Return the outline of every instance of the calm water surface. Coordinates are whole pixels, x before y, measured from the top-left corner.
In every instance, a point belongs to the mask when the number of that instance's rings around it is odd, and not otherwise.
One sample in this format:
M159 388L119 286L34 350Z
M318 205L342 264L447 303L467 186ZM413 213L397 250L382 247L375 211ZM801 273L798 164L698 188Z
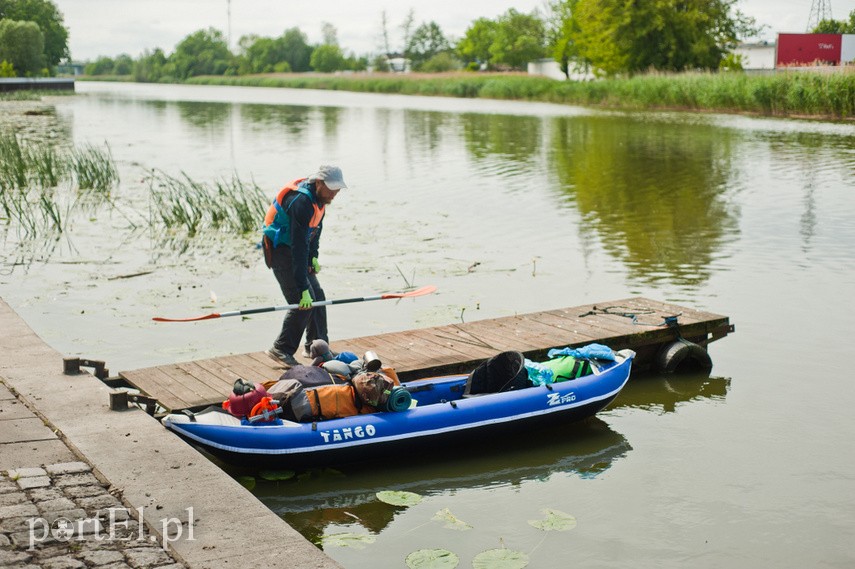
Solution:
M312 540L340 532L375 537L362 548L326 546L324 550L348 568L403 566L408 553L423 548L449 548L466 568L478 552L503 546L530 554L531 567L852 567L855 563L855 419L855 389L848 366L855 285L855 125L694 114L601 112L554 105L263 89L79 84L79 96L56 100L50 129L59 141L108 145L123 177L110 202L76 209L69 231L60 240L34 243L2 228L0 294L51 344L62 353L106 360L111 370L265 349L281 324L277 315L170 326L151 324L152 315L177 316L281 303L277 287L250 240L207 234L190 241L148 228L151 171L208 182L237 175L273 192L290 179L309 174L321 162L339 163L349 184L327 214L321 259L324 286L330 299L435 283L441 292L418 300L350 305L330 309L331 333L335 339L642 296L728 315L738 332L710 347L715 366L711 378L638 377L599 419L561 432L520 432L520 440L492 441L476 453L427 456L422 461L307 474L297 481L259 482L255 494ZM568 532L542 532L527 522L543 518L544 507L575 515L579 525ZM406 510L381 504L375 491L410 490L426 498ZM432 516L446 508L473 528L464 532L446 528Z

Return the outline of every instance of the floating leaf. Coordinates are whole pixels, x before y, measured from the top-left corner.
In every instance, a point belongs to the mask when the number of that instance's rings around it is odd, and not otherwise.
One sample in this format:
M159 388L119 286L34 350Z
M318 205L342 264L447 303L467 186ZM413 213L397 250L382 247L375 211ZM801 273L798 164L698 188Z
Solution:
M367 534L345 533L338 533L323 536L320 540L320 543L325 546L340 547L351 547L355 549L364 549L365 544L373 544L376 540L376 536Z
M546 515L546 519L542 520L529 520L528 523L533 526L544 531L565 531L575 528L577 524L576 518L569 514L560 511L546 508L541 511Z
M418 494L405 491L381 491L376 493L377 498L382 502L395 506L407 507L415 505L422 501L422 497Z
M240 476L236 478L239 483L250 491L254 489L256 485L256 479L251 476Z
M472 529L472 526L453 515L449 508L445 508L435 514L432 520L440 522L444 522L444 528L451 529L462 531Z
M523 552L502 548L483 551L474 557L472 563L473 569L521 569L527 566L529 562L529 556Z
M265 480L272 481L277 481L288 480L296 476L296 472L289 470L263 470L258 473L261 478Z
M452 552L444 549L422 549L413 552L407 556L406 561L407 566L411 569L453 569L459 565L459 557Z

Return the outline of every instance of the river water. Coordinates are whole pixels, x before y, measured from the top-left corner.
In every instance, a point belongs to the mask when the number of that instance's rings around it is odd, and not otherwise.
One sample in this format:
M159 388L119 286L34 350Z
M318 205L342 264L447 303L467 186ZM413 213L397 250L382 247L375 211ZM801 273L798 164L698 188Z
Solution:
M327 212L321 253L322 279L329 298L343 298L433 284L440 292L414 300L347 305L329 309L331 336L336 339L643 296L730 316L737 333L711 345L712 377L637 377L599 419L558 432L521 432L521 440L485 442L483 449L356 469L316 472L278 483L259 480L254 493L309 538L353 533L350 547L327 541L324 550L348 568L403 566L408 553L425 548L448 548L468 567L478 552L503 547L528 554L531 567L852 567L855 563L855 418L855 388L848 367L855 286L855 124L703 114L607 112L545 104L266 89L78 83L78 96L50 99L48 114L13 118L20 132L69 144L108 145L122 179L108 200L73 206L67 231L58 239L26 239L4 224L0 293L46 341L65 354L106 360L111 371L268 348L281 322L276 315L178 325L153 324L151 316L180 316L283 303L252 239L208 233L189 239L150 226L151 171L207 183L236 176L273 192L325 162L341 164L348 185ZM575 529L545 532L527 522L544 519L546 508L575 516ZM377 500L379 490L408 490L424 496L416 506L398 509ZM472 529L450 529L433 517L445 509Z

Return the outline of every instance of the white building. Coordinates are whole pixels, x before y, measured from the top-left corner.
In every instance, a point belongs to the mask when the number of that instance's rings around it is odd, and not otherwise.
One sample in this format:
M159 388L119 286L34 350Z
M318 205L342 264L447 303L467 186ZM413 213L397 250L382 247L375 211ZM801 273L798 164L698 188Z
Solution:
M771 70L776 68L776 44L765 42L760 43L746 44L741 44L734 49L732 53L736 55L741 56L743 69L748 71L753 70Z
M530 75L540 75L559 80L567 79L561 70L558 62L551 58L541 58L527 63L527 73ZM594 79L594 75L590 72L579 68L571 63L569 78L577 81Z

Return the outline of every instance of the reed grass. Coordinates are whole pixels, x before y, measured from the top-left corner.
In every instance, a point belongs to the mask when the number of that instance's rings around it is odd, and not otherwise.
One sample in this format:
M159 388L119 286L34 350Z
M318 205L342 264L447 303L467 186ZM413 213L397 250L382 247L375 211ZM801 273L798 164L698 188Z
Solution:
M44 143L26 143L12 132L2 131L0 135L0 211L7 224L14 224L22 235L28 237L38 236L48 232L64 232L74 205L63 208L59 202L55 190L64 182L71 182L73 176L78 182L78 190L95 190L104 196L118 181L118 173L108 147L106 151L90 146L72 150L70 154Z
M2 132L0 135L0 189L5 190L27 188L28 170L28 163L26 159L24 151L19 142L18 138L12 133Z
M756 75L737 72L667 74L653 74L589 81L559 81L543 77L520 74L490 74L468 73L404 75L378 74L326 75L293 74L289 75L211 76L190 78L187 83L340 90L384 93L539 101L577 105L627 109L677 109L703 111L748 113L772 116L804 116L850 120L855 118L855 70L848 69L834 72L787 71L766 75Z
M77 181L80 190L91 190L101 194L109 194L112 188L119 183L119 174L114 162L108 144L105 151L90 144L87 144L80 148L75 148L71 155L71 167Z
M222 231L237 234L245 234L259 230L267 205L267 195L254 183L246 184L235 175L229 180L218 180L210 184L194 181L185 172L179 177L170 176L162 172L155 171L150 180L152 206L151 210L153 221L157 221L171 231L183 230L189 239L207 230Z

